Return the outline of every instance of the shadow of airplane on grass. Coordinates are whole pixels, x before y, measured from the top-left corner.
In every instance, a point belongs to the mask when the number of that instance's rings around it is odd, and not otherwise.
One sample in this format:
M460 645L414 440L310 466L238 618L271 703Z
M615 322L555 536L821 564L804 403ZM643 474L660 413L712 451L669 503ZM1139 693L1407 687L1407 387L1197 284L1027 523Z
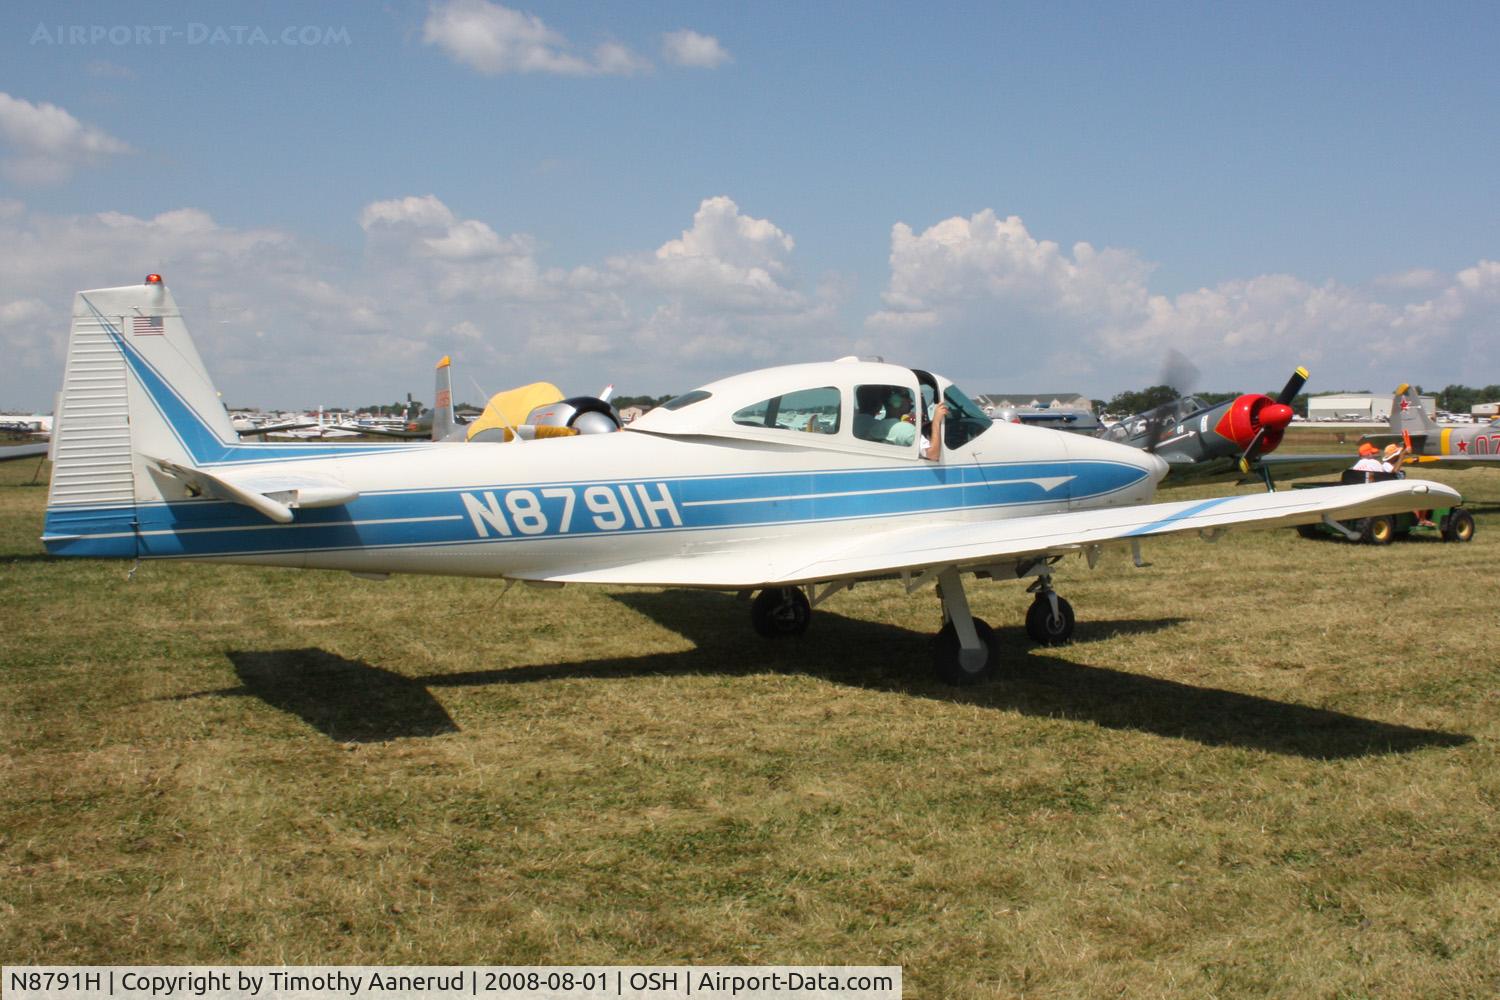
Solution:
M1219 689L1201 687L1058 659L1033 646L1021 627L996 629L1003 659L1012 668L994 683L972 688L951 688L931 678L931 636L894 626L859 620L823 611L808 634L796 640L768 641L746 636L745 605L731 596L697 591L615 593L613 600L694 642L695 648L683 652L409 676L317 649L230 652L229 657L243 686L203 695L253 695L339 741L370 742L457 732L458 727L431 692L436 688L535 683L570 678L617 680L642 676L799 674L857 688L1015 712L1026 716L1068 719L1194 741L1210 746L1232 746L1315 759L1341 759L1472 743L1468 735L1411 727ZM1074 646L1171 628L1178 618L1079 623Z
M336 742L379 742L408 737L430 737L460 731L447 712L422 682L358 660L352 660L315 648L268 651L233 651L227 654L243 686L178 696L174 700L213 696L255 696L272 707L297 716Z

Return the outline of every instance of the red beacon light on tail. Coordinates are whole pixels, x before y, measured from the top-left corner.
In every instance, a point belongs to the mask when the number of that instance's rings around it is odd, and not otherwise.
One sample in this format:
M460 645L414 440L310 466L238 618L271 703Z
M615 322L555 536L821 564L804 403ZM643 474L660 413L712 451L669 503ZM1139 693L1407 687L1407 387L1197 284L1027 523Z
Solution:
M160 274L152 273L146 276L144 283L148 285L159 285L163 283L163 280Z

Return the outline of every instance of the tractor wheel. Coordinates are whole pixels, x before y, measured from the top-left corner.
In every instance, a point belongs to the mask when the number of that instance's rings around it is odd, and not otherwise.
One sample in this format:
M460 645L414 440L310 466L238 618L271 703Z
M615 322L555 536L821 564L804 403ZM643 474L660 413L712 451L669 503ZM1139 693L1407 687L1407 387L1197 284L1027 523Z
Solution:
M1475 528L1475 522L1470 512L1461 508L1453 511L1444 519L1441 530L1441 534L1444 541L1457 542L1467 542L1473 539Z
M1375 545L1388 545L1393 541L1396 533L1394 519L1389 515L1380 515L1364 519L1361 531L1361 538L1365 543Z

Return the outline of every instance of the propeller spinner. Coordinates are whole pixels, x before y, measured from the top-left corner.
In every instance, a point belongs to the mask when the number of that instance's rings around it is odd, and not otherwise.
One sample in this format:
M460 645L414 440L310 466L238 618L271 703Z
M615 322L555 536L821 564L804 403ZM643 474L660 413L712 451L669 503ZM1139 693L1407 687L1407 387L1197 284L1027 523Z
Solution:
M1300 365L1274 400L1264 395L1245 395L1236 400L1221 422L1221 428L1229 432L1224 435L1237 442L1248 439L1237 463L1241 473L1248 474L1251 462L1259 454L1271 451L1278 445L1294 414L1291 404L1309 377L1308 371Z

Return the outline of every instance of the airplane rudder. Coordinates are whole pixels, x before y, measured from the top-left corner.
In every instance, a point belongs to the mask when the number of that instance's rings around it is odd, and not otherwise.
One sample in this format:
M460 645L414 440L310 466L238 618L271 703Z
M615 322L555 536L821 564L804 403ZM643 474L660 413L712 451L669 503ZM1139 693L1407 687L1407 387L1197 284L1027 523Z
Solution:
M123 304L117 288L75 294L64 364L63 382L56 401L51 454L53 465L42 539L50 554L65 555L133 557L137 552L133 531L135 523L135 466L129 366L116 336L124 314L111 319L104 309L116 309Z
M1415 388L1405 382L1397 387L1393 396L1390 423L1393 431L1414 434L1425 434L1436 430L1437 425L1427 413L1421 396Z
M158 275L151 275L143 284L81 291L75 295L53 444L54 468L48 501L47 548L60 554L134 556L135 506L169 498L152 460L191 466L222 459L237 437L174 300ZM107 545L102 540L111 534L117 537Z

